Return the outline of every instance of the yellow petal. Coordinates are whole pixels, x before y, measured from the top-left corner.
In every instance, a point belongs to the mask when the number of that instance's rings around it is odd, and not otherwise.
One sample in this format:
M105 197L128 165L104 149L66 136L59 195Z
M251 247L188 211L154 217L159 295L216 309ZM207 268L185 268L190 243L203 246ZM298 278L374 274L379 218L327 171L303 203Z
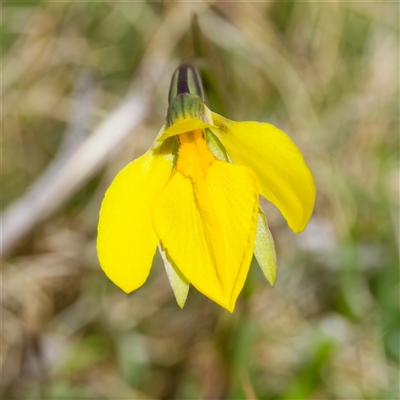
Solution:
M233 311L236 300L244 284L250 264L253 251L257 219L258 201L257 185L255 176L248 168L232 165L214 159L204 175L194 173L190 176L181 171L178 158L178 166L168 183L155 200L153 212L153 224L162 244L187 280L205 295L228 310Z
M189 118L183 119L178 121L164 131L163 133L157 140L161 142L170 137L178 135L187 132L194 131L208 127L213 127L213 125L209 123L205 122L200 119L196 118Z
M166 148L172 145L171 141L156 148L152 148L143 155L123 168L118 174L107 191L101 207L98 229L97 247L99 260L102 268L106 274L115 284L128 293L140 287L146 280L150 270L156 247L159 241L151 222L150 207L154 199L167 182L171 173L172 158L171 151Z
M263 211L259 207L257 229L255 241L254 252L256 259L266 278L273 287L276 279L276 266L277 266L275 249L272 235L268 227L266 217Z
M226 119L213 112L213 123L219 127L213 130L224 146L235 164L248 166L256 173L260 186L260 193L278 207L287 221L291 229L297 233L303 231L313 211L315 199L315 187L312 175L300 151L286 134L271 124L254 122L235 122Z
M169 281L174 293L177 302L180 308L183 308L187 298L189 289L189 283L176 266L176 265L159 243L158 248L164 264Z

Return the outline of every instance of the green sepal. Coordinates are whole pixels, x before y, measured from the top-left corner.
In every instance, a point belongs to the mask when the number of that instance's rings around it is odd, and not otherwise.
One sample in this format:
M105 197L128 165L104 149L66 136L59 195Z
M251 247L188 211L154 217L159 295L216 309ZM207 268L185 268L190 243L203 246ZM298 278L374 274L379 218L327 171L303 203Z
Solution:
M206 128L205 131L205 136L207 144L208 147L213 155L219 159L227 162L231 162L227 153L224 147L216 135L208 128Z
M178 96L182 94L191 94L197 96L203 100L205 100L204 91L200 74L196 68L192 65L187 63L183 63L176 69L172 77L168 96L169 104Z
M187 279L183 275L171 259L167 253L163 248L160 243L158 247L166 270L167 276L179 307L183 308L187 298L189 290L190 285Z
M254 254L260 267L269 283L273 286L275 282L276 278L276 271L277 265L275 249L273 238L268 226L265 214L261 208L259 208L258 215L257 228L255 241L254 248Z
M168 108L166 120L166 127L167 129L176 123L184 120L197 119L202 121L207 124L212 124L211 114L201 98L195 95L189 94L181 94L174 98L170 104Z

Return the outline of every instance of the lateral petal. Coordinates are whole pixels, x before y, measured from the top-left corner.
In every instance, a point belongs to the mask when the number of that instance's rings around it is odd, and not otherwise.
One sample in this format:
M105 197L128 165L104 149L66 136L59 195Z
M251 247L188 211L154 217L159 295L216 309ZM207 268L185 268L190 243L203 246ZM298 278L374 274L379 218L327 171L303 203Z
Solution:
M118 174L107 191L102 203L98 228L97 247L100 264L105 273L115 284L128 293L138 288L146 281L151 267L157 244L159 241L151 222L150 207L154 199L167 182L171 174L172 157L171 152L167 147L172 145L171 140L170 143L165 142L160 146L150 149L143 155L123 168Z
M219 129L212 129L221 141L235 164L248 166L256 173L259 182L261 194L274 204L282 213L291 229L297 233L303 231L312 215L315 199L315 187L313 177L298 148L286 134L271 124L254 122L233 122L212 112L213 122Z
M194 178L176 170L167 184L155 200L152 214L154 227L162 244L187 280L201 292L226 309L233 311L236 300L245 282L253 252L256 229L258 205L258 195L256 178L250 169L215 160L209 167L206 174Z

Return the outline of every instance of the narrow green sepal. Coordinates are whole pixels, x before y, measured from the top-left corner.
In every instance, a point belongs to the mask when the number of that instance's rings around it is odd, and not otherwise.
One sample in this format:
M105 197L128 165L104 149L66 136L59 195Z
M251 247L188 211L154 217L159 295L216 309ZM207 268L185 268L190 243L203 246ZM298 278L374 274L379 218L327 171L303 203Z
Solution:
M227 153L224 147L221 142L215 134L208 128L206 128L205 131L205 136L207 144L208 147L213 155L219 159L227 162L231 162Z
M260 267L269 283L273 286L275 282L276 278L276 271L277 265L275 249L273 238L268 226L265 214L261 208L259 208L258 217L257 228L254 249L254 254Z
M167 253L162 247L160 243L158 247L164 264L169 281L177 302L180 308L183 308L187 298L190 285L186 278L182 274L174 263L167 254Z
M170 104L178 95L184 94L191 94L197 96L203 100L205 100L204 91L200 75L197 69L193 66L189 64L185 63L177 68L172 76L168 98Z

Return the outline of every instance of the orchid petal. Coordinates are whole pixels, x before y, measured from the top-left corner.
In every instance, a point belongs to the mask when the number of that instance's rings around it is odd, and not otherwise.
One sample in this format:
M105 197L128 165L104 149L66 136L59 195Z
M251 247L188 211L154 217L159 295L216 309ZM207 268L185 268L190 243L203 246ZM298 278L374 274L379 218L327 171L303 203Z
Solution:
M185 175L177 169L154 203L153 216L153 224L162 244L187 280L201 292L228 310L233 311L236 300L244 284L249 268L254 246L258 205L257 183L254 174L247 168L233 165L220 161L215 161L209 167L205 176L193 178Z
M153 147L143 155L123 168L118 174L107 191L101 206L98 230L97 247L100 264L105 273L115 284L128 293L140 287L146 280L151 267L157 244L159 240L151 223L150 208L154 199L167 182L171 174L172 156L170 147L172 147L172 143L165 143L161 146Z
M213 122L219 129L212 129L224 146L235 164L244 165L252 169L257 176L260 186L260 193L279 208L291 228L296 233L303 231L311 216L315 200L315 187L312 175L300 151L286 134L271 124L254 122L234 122L213 113Z

